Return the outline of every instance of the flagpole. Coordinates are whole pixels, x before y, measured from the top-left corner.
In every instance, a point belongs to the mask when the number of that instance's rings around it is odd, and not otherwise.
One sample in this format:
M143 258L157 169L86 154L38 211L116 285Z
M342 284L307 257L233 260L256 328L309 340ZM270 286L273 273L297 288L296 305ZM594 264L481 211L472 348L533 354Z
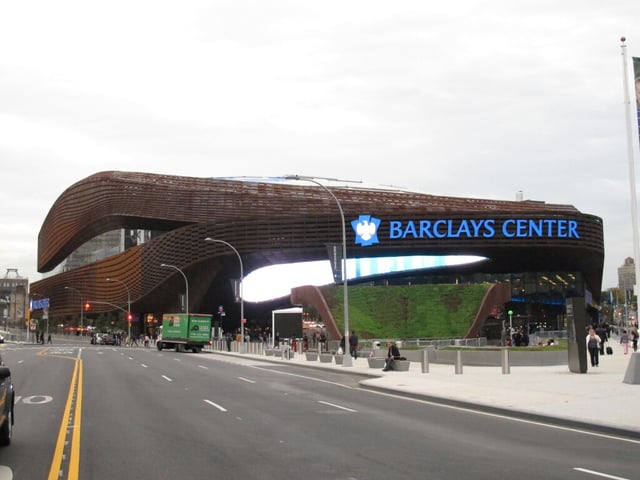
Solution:
M628 63L626 49L625 39L624 35L621 39L621 45L623 64L623 78L625 105L625 110L627 137L627 150L629 169L629 174L631 201L632 229L633 229L633 246L635 273L634 295L640 295L640 290L638 286L640 279L640 254L639 241L636 185L635 165L633 147L633 131L631 119L631 102L628 78Z

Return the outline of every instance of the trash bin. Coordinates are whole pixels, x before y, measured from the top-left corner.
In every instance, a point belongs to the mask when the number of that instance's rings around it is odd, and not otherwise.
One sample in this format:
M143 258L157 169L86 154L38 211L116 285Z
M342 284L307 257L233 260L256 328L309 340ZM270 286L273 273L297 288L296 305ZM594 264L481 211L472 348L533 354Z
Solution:
M373 341L372 344L372 350L379 350L381 346L380 342L378 341Z
M396 345L399 349L402 348L402 342L403 341L399 340L395 342Z

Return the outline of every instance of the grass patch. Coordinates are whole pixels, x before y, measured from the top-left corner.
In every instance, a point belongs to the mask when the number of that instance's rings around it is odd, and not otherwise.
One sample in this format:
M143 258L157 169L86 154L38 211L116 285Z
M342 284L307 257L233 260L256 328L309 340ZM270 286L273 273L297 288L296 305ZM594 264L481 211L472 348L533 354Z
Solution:
M491 284L472 284L468 285L446 284L433 285L371 286L349 286L349 325L351 330L355 330L361 338L455 338L464 336L473 322L483 299ZM343 311L343 286L328 285L321 288L339 329L344 330Z

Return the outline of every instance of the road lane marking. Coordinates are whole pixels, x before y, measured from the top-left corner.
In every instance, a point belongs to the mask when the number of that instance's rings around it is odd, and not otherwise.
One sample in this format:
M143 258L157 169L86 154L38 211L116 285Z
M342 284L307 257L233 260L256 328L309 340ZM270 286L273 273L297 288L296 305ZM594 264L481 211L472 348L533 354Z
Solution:
M81 349L74 361L74 368L67 398L60 426L49 473L48 480L59 480L63 475L63 461L68 471L67 479L72 480L77 480L79 475L80 443L82 399L83 371L83 363L80 357ZM69 445L68 437L71 431L71 452L67 455L65 450ZM55 357L58 358L69 358L67 357Z
M318 401L318 403L319 403L336 408L350 412L356 413L359 411L345 407L327 402L323 401Z
M316 377L312 377L295 373L276 370L271 369L271 368L254 365L250 365L250 368L253 368L271 373L291 376L308 380L331 385L352 390L355 389L348 385L337 382L321 379Z
M627 478L611 475L600 472L595 471L582 468L574 468L574 470L593 475L614 480L631 480Z
M73 425L71 454L68 479L78 480L79 476L80 452L80 442L82 419L82 405L83 397L82 393L83 383L83 362L79 359L79 371L76 394L76 404L74 410L75 416L74 414L75 421ZM81 351L80 349L79 356Z
M236 377L239 379L243 381L248 383L255 384L256 382L252 380L242 377Z
M171 382L172 382L172 379L164 375L162 375L162 379L163 378L168 381Z
M227 409L217 404L216 403L206 399L203 400L203 401L208 404L218 409L223 412L227 412Z
M143 368L147 368L149 367L145 364L141 364L141 365Z
M48 403L52 401L53 397L45 395L33 395L24 398L23 401L24 404L29 404L31 405ZM21 397L16 397L15 403L19 403Z
M208 367L202 365L198 365L198 368L202 368L203 369L208 370Z
M602 433L578 427L569 427L547 422L540 420L530 420L509 415L485 411L468 407L453 405L425 399L407 396L399 394L371 389L364 385L364 391L374 394L412 402L425 404L453 410L462 411L478 415L486 416L514 422L540 426L547 428L571 432L596 437L636 444L640 444L640 440L611 434Z

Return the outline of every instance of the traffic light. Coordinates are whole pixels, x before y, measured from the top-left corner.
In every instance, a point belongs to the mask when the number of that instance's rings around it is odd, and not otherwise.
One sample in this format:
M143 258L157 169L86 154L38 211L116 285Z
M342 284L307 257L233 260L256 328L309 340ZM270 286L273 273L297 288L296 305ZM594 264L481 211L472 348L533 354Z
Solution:
M127 321L130 322L132 321L133 317L131 313L128 313L127 316Z
M89 302L86 302L84 306L85 311L91 310L90 309L91 306Z

